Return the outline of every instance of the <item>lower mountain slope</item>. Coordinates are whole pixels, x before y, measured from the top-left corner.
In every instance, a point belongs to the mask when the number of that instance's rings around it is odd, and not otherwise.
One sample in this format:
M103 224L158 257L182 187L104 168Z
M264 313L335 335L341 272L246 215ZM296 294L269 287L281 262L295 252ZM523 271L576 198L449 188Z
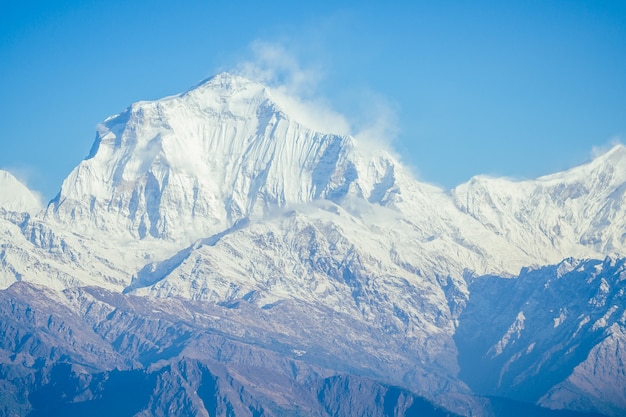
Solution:
M338 313L287 301L268 309L261 309L241 298L236 305L222 305L173 297L161 300L124 294L93 287L76 288L58 291L20 282L0 292L0 331L3 335L0 351L0 373L1 377L0 416L93 415L165 416L169 415L240 416L458 416L406 388L408 384L394 385L385 370L400 372L415 366L416 358L396 347L397 342ZM460 395L456 403L458 409L461 399L467 404L462 415L511 416L525 409L533 415L551 417L602 417L598 414L553 410L497 398L475 398L469 405L467 396ZM325 340L331 327L334 339ZM321 319L326 330L314 325Z
M0 415L138 415L346 416L357 415L388 416L456 416L404 388L389 385L380 375L385 361L379 341L370 352L359 352L359 347L371 340L324 340L321 335L301 335L299 341L277 329L303 310L312 312L304 326L314 328L311 322L322 319L339 330L358 328L345 317L328 312L311 310L311 306L278 306L269 311L260 310L242 300L241 306L222 306L180 299L156 300L111 292L98 288L76 288L59 292L23 283L17 283L0 292L0 329L3 335L0 351L3 390ZM372 329L361 329L361 338L367 338Z
M626 408L626 365L624 349L626 345L626 259L607 258L603 261L567 259L557 265L523 270L517 279L508 279L490 276L475 279L469 286L471 296L459 320L459 326L454 337L459 351L460 375L477 394L505 397L555 408L573 409L617 416L624 415Z

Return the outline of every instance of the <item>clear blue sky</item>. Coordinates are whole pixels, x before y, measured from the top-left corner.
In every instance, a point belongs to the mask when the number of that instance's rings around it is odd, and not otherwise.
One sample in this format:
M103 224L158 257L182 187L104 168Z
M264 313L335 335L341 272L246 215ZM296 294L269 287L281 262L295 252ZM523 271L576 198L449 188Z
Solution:
M109 115L119 113L134 101L158 98L184 91L204 78L254 59L252 44L260 42L281 47L304 69L312 69L319 77L314 94L359 125L374 117L382 104L393 112L397 134L394 145L406 163L414 167L421 179L449 188L479 174L532 178L585 162L594 146L602 146L626 136L626 1L519 1L311 2L159 1L24 1L3 2L0 8L0 167L16 173L49 199L59 190L62 180L88 152L95 136L95 126Z

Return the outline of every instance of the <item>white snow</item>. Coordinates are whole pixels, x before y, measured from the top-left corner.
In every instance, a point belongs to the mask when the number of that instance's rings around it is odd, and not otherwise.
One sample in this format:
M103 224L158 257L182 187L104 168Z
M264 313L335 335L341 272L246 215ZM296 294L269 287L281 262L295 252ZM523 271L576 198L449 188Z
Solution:
M524 329L524 323L526 318L523 312L524 311L520 311L511 325L507 331L502 337L488 352L488 354L491 353L494 357L500 355L509 344L520 338L521 333Z
M20 182L10 173L8 171L0 170L0 209L18 212L26 212L35 213L43 208L40 197Z

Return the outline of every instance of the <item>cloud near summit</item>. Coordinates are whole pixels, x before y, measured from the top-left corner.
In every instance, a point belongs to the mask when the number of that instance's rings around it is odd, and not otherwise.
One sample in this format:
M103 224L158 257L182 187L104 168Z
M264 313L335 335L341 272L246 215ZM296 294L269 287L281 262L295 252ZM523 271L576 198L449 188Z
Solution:
M391 145L398 133L396 112L387 99L370 91L363 91L360 102L354 104L355 114L350 118L334 109L329 99L319 92L320 83L326 74L320 65L305 68L296 55L281 44L255 40L250 47L252 58L235 66L235 72L245 77L262 83L270 88L272 95L278 104L288 111L290 115L307 127L325 133L355 136L366 151L371 148L391 150Z

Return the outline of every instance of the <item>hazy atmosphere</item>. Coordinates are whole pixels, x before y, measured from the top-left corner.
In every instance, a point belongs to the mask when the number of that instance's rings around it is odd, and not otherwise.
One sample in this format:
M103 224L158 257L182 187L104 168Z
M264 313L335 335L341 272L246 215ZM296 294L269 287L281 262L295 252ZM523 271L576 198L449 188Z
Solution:
M449 189L477 174L502 175L517 178L531 178L586 162L595 148L623 140L626 128L626 5L621 1L587 2L583 1L525 2L514 5L488 1L396 3L320 2L311 5L289 2L253 2L84 1L28 2L5 3L0 14L0 122L4 126L0 167L9 170L49 200L56 194L64 177L89 152L97 124L138 100L151 100L185 91L205 78L224 70L242 73L266 83L306 106L308 118L354 135L390 144L421 179Z

